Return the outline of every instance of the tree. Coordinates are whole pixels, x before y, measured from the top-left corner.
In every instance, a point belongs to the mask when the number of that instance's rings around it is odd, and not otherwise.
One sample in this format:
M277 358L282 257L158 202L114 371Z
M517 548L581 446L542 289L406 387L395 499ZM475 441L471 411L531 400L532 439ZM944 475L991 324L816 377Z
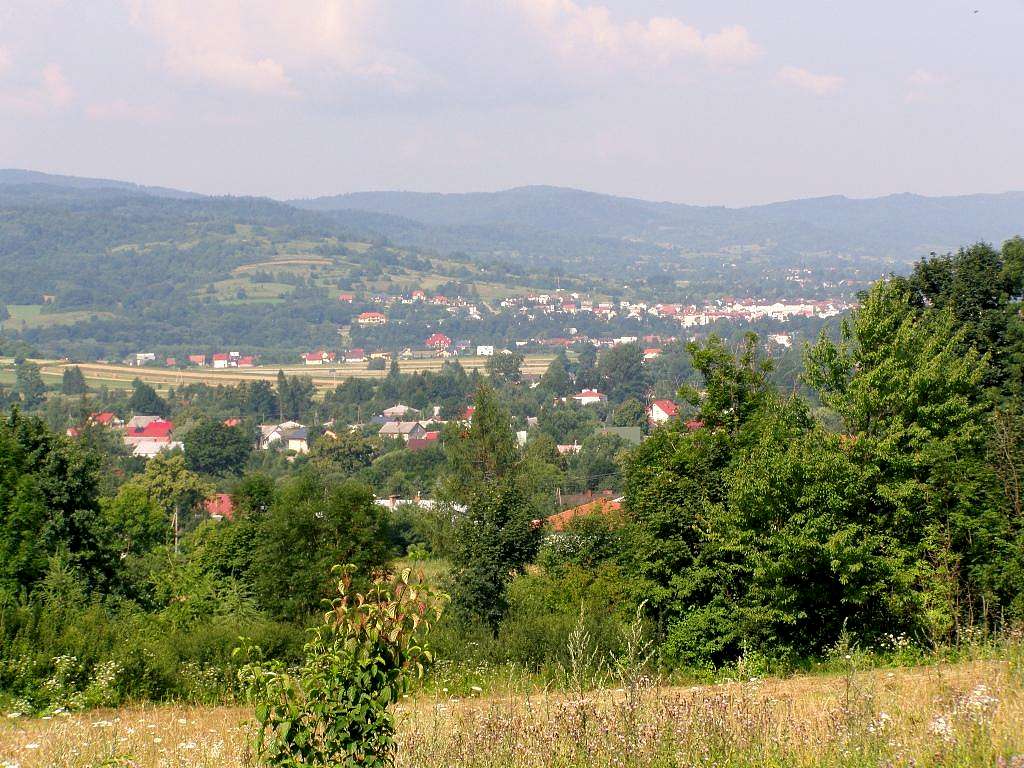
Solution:
M168 403L158 395L154 388L137 377L132 383L133 391L128 403L129 410L134 414L151 415L166 417L169 413Z
M311 378L307 376L286 377L283 371L279 371L277 377L277 391L279 417L283 420L301 420L306 413L311 410L315 387Z
M515 472L519 454L515 436L511 428L509 414L500 403L494 390L486 385L481 385L477 391L471 426L467 429L456 427L448 430L444 444L445 453L448 460L448 470L444 483L445 495L453 500L467 503L484 484L508 477Z
M63 369L62 380L62 393L65 395L79 395L87 393L88 389L84 376L78 366L70 366Z
M259 527L254 563L253 581L260 604L271 614L279 618L298 621L307 618L319 607L321 599L329 595L332 584L330 573L331 566L340 562L353 562L364 577L385 564L389 555L387 521L383 509L376 504L370 487L350 480L336 485L308 472L288 480L279 487L271 506Z
M98 499L98 460L95 455L64 437L53 434L40 419L22 416L16 409L0 421L0 589L8 591L31 590L46 571L49 559L62 552L66 563L94 586L102 585L110 575L110 560L103 542L104 534Z
M498 626L508 607L507 588L513 577L535 557L540 541L541 529L534 521L531 509L517 487L504 478L487 483L473 498L466 513L458 523L452 560L454 569L453 609L465 621L480 622L496 633Z
M213 487L187 468L184 455L160 453L149 460L144 473L130 481L144 491L148 499L162 510L165 521L170 524L175 553L179 552L179 541L186 523L194 519L203 501L213 493Z
M262 422L274 416L278 410L278 405L274 391L268 382L263 380L245 383L245 410L255 417L257 421Z
M541 380L541 386L554 397L565 397L572 393L573 387L573 381L568 370L568 362L564 352L560 351L551 361Z
M577 455L571 460L569 473L574 482L572 486L574 490L617 490L621 488L621 480L619 470L619 463L621 456L628 446L625 440L615 434L595 434L584 440Z
M647 412L642 402L632 397L622 402L613 412L612 417L612 425L618 427L647 427Z
M345 476L351 476L370 465L373 459L374 450L372 445L355 431L343 430L334 438L325 436L318 440L309 454L310 461L326 472L340 473Z
M143 555L168 540L169 530L165 511L156 500L152 498L146 488L138 483L127 483L120 489L115 497L101 500L103 517L111 534L111 543L120 558Z
M621 403L628 398L645 399L648 387L648 377L643 365L643 351L637 343L617 345L605 351L599 359L598 370L602 384L611 403Z
M227 426L218 420L205 419L196 426L189 430L184 439L186 465L191 471L214 475L239 474L243 469L252 450L252 442L240 428Z
M39 367L34 363L26 361L16 363L15 370L16 379L15 388L19 395L23 404L27 408L34 408L42 404L45 399L46 387L42 379Z
M522 380L522 365L524 361L523 355L513 352L502 351L492 355L487 359L486 366L487 373L497 385L519 384Z

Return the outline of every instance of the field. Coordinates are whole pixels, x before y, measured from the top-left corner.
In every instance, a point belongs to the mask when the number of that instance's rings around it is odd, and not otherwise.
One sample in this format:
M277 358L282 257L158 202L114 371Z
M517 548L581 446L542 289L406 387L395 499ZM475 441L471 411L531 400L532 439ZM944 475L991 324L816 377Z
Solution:
M102 383L111 388L127 386L137 377L157 387L180 386L184 384L201 382L211 385L234 385L240 382L258 380L274 381L280 369L288 375L309 375L318 389L332 389L347 378L384 378L388 370L380 371L369 370L366 363L341 363L319 366L289 365L285 366L271 365L246 368L215 369L209 368L192 368L184 370L144 366L136 367L117 364L89 363L71 363L42 360L38 361L46 381L57 381L64 368L70 365L78 365L90 385L98 386ZM402 373L439 371L445 361L439 357L399 361L399 368ZM542 374L554 356L546 354L527 355L523 365L523 373ZM467 370L485 370L487 357L464 357L457 360Z
M957 664L901 669L878 669L784 679L750 679L711 686L660 687L643 678L625 682L623 687L571 693L544 692L498 694L460 700L443 694L414 696L400 709L397 763L402 768L588 766L709 766L754 767L981 766L1024 767L1024 673L1016 660L977 660ZM150 768L237 768L248 765L248 713L244 708L167 705L57 715L47 720L8 716L0 721L0 766L27 768L84 768L91 766Z
M72 325L94 317L113 317L113 313L98 311L71 311L48 313L42 313L43 305L8 305L9 319L0 323L0 330L20 331L24 329L46 327L56 325Z

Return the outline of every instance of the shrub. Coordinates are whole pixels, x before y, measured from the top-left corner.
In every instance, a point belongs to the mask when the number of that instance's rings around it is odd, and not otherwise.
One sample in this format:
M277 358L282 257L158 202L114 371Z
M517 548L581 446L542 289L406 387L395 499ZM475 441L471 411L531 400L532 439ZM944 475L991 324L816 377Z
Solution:
M246 664L238 677L252 698L259 727L254 750L263 764L283 768L312 765L331 766L387 766L393 763L395 721L390 709L432 662L432 654L421 642L440 613L446 596L433 592L420 577L412 581L409 569L394 577L377 576L366 594L351 593L353 566L345 566L338 584L339 594L304 648L305 658L298 670L289 670L280 662Z

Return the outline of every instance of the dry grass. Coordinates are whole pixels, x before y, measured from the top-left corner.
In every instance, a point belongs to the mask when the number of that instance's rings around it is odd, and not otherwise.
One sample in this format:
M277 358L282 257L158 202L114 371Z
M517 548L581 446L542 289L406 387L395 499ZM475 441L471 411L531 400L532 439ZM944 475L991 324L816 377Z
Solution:
M411 699L399 714L399 767L506 766L513 768L549 766L911 766L1024 766L1024 679L1008 662L978 661L961 665L734 683L707 687L604 690L584 695L543 693L463 700L423 696ZM0 765L34 768L83 768L97 766L135 766L139 768L234 768L247 765L247 713L245 709L162 706L58 716L48 720L9 717L0 724Z

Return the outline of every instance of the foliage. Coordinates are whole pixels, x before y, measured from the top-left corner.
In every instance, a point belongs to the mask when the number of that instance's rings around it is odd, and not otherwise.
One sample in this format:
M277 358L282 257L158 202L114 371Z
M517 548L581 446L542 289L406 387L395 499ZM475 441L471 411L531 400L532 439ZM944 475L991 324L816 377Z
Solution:
M393 766L395 727L393 707L432 663L432 656L424 641L433 622L440 616L445 598L418 579L411 578L409 569L394 577L377 576L365 594L354 593L352 576L355 566L343 568L337 587L339 594L305 646L303 664L293 673L279 663L267 666L249 665L239 674L254 701L258 730L254 752L263 764L283 768L310 765L335 766Z
M132 394L128 402L128 408L133 414L142 415L153 415L165 417L169 414L169 407L166 401L157 394L154 388L137 377L132 383Z
M78 366L68 366L63 370L62 379L61 392L65 395L80 395L86 393L88 390L84 376L81 370Z
M189 430L184 438L186 464L191 471L214 475L237 475L243 470L252 448L252 443L240 427L228 427L223 422L211 419L205 419Z
M619 344L603 352L598 360L598 370L605 393L612 404L620 404L631 397L640 400L646 399L649 382L647 372L643 364L643 351L637 343L627 344Z
M20 397L25 408L33 408L43 403L45 398L46 388L41 376L39 366L29 361L22 361L16 363L15 370L16 377L15 390Z

